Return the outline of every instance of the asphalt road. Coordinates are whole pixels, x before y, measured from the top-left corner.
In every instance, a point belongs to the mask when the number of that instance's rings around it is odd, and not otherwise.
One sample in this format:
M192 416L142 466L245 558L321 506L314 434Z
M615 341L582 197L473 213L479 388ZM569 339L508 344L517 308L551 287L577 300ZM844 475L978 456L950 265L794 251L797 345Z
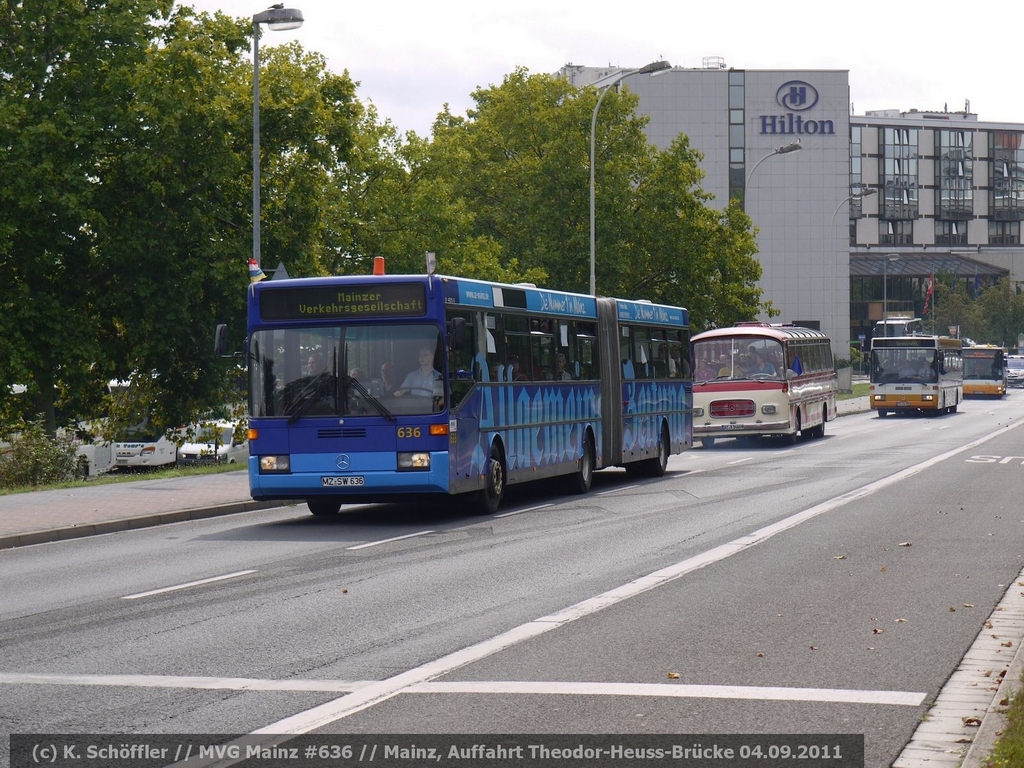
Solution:
M878 419L867 413L830 422L826 438L787 446L726 441L673 458L666 478L634 484L620 472L602 472L588 497L564 496L545 486L516 491L498 516L465 518L443 508L388 505L353 509L332 522L313 518L301 507L265 510L0 552L0 579L9 598L1 603L0 722L5 732L288 733L359 735L370 733L721 734L863 734L870 768L892 765L914 743L923 719L938 721L932 706L968 658L988 699L1021 639L1000 626L984 660L969 653L990 620L998 620L1021 570L1021 515L1014 488L1024 460L1018 448L1024 396L1000 402L970 401L951 417ZM929 766L967 745L951 739L930 755Z

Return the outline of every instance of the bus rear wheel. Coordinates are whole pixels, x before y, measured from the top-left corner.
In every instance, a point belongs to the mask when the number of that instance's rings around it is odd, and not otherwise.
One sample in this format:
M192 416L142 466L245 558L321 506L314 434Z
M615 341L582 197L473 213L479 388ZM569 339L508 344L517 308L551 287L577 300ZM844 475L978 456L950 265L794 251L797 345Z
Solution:
M315 516L320 517L332 517L338 514L341 504L340 500L329 498L321 498L319 499L307 499L306 502L310 512Z
M588 432L584 439L582 452L577 470L574 474L569 476L569 491L582 495L588 493L592 485L594 471L596 462L594 444L591 434Z
M655 478L662 477L665 473L667 466L670 450L669 437L667 427L663 424L661 430L661 434L657 446L657 453L655 457L638 462L636 466L636 474L641 476Z

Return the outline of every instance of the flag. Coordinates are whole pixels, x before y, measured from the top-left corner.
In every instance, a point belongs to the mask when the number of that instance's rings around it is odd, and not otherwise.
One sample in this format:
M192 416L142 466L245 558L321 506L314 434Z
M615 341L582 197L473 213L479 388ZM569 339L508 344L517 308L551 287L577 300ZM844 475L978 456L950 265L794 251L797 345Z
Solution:
M929 283L922 312L923 315L928 313L931 300L933 295L934 279L934 274L932 274L929 279Z
M256 283L266 278L266 276L254 259L249 259L248 263L250 280L251 283Z

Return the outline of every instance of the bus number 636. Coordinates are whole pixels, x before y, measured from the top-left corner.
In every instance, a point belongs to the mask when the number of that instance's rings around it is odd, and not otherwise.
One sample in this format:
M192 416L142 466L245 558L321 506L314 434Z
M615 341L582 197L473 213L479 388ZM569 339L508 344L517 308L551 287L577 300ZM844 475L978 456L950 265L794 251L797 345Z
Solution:
M397 430L397 438L418 438L422 435L421 427L418 426L414 427L399 427Z

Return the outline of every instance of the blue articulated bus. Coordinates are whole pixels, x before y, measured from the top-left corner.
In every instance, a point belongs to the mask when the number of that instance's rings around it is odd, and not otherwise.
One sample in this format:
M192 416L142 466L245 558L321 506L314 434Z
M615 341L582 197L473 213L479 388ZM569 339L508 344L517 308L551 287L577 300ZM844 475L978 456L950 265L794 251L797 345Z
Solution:
M367 275L262 281L249 286L246 351L249 375L250 494L256 500L304 500L314 515L334 516L343 504L458 495L483 513L498 510L507 485L563 475L571 491L587 493L595 470L617 466L639 476L662 476L669 457L693 445L688 312L683 308L436 275ZM218 328L218 346L223 348L224 329Z

